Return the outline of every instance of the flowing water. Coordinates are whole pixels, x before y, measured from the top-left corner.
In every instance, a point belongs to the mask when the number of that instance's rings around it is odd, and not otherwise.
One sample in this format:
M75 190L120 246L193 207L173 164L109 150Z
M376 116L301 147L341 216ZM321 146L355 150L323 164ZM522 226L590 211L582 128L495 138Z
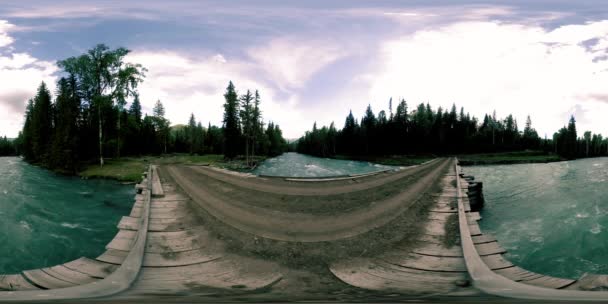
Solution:
M128 215L133 203L134 187L107 180L83 180L73 177L58 176L48 171L28 164L18 158L0 157L0 274L16 273L22 270L32 269L60 264L83 256L94 258L103 252L106 244L113 238L117 231L116 225L123 215Z
M380 165L367 162L344 160L340 160L325 158L319 158L297 153L285 153L277 157L266 160L258 167L254 170L253 174L273 176L300 177L319 177L342 176L352 174L359 174L397 168L396 167Z
M480 223L482 231L494 235L502 246L508 250L508 257L514 264L532 271L553 276L577 279L584 273L608 274L608 158L594 158L573 161L543 164L531 164L511 165L464 167L464 172L483 182L486 203L481 213L483 219Z

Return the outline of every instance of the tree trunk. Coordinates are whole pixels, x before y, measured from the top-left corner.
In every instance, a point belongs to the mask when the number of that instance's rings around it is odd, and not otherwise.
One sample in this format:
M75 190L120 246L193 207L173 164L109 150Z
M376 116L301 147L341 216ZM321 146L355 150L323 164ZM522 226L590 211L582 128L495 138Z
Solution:
M102 105L98 104L98 112L99 132L99 149L100 161L100 165L102 168L104 164L103 153L103 139L102 135L103 135L102 131L101 106Z

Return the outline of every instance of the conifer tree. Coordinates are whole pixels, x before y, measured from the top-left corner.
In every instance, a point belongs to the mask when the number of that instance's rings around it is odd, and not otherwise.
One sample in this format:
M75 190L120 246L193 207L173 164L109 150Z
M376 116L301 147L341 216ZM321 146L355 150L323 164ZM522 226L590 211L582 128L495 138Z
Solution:
M228 86L224 95L225 100L224 109L223 129L224 143L224 151L225 157L231 159L238 155L239 151L239 141L241 133L239 125L239 112L238 95L232 81L230 81Z

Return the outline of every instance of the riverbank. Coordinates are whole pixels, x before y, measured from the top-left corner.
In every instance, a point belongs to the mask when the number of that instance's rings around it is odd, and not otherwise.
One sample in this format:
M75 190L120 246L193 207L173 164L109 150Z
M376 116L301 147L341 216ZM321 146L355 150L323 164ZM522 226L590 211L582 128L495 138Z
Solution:
M564 160L558 155L551 153L549 154L542 151L522 151L518 152L489 153L483 154L467 154L458 156L460 166L487 165L504 165L513 164L536 163L545 163L556 162Z
M244 157L239 157L229 161L225 160L223 155L214 154L202 155L176 154L171 155L132 157L127 157L115 159L107 159L103 168L96 164L91 164L85 167L78 175L84 179L95 178L112 179L128 183L140 182L142 172L144 172L149 164L165 165L172 164L197 165L204 166L214 166L227 169L244 172L253 170L247 167ZM263 156L254 156L253 163L258 164L267 158Z

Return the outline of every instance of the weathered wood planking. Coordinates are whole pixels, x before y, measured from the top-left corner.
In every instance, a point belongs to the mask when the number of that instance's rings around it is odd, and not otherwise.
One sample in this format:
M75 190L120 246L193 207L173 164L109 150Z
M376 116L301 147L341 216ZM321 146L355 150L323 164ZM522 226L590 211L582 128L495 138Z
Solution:
M446 212L429 212L428 218L431 220L447 221L451 215L450 213ZM473 223L481 219L481 217L478 212L469 212L468 214L467 212L467 217L470 223Z
M348 284L361 288L373 290L404 292L415 294L431 294L452 292L458 288L456 282L467 279L466 273L440 273L436 272L419 270L402 267L371 258L355 258L341 261L330 265L330 271L337 277Z
M152 166L152 197L163 197L164 193L157 170L157 166L153 165Z
M438 272L466 272L466 268L463 257L441 257L421 255L415 253L397 252L390 252L377 257L379 259L388 263L408 268Z
M522 283L542 287L548 288L559 289L564 288L576 282L576 280L558 278L547 276L543 276L541 277L522 281Z
M459 246L453 246L447 249L444 245L432 243L426 243L411 249L405 247L401 247L397 244L398 248L400 248L408 252L411 252L422 255L427 255L441 257L463 257L462 248Z
M48 289L64 288L73 286L78 285L70 282L64 281L53 276L45 272L41 269L35 269L31 270L23 271L22 274L31 282L38 286Z
M110 264L82 257L76 260L63 264L67 268L86 274L94 278L98 278L102 279L106 277L115 271L118 267L115 265Z
M44 268L41 270L54 277L71 283L75 285L91 283L99 280L98 278L94 278L88 275L68 268L62 265L52 266L48 268Z
M166 253L192 250L204 247L206 242L208 239L208 231L201 226L198 226L188 230L165 232L151 232L148 234L148 238L146 246L146 253ZM107 249L111 249L123 251L129 251L131 246L134 241L136 235L136 231L128 230L120 230L115 237L106 247Z
M474 244L480 244L494 242L497 240L492 236L488 234L484 234L480 235L472 236L472 241L473 239Z
M14 291L19 290L35 290L40 288L29 283L21 274L14 274L12 275L0 275L0 290Z
M542 277L543 275L537 273L531 272L516 266L512 267L495 270L494 272L514 281L521 281L534 279Z
M492 270L494 270L506 268L513 267L514 265L503 257L502 254L493 254L495 255L481 256L481 258L486 265Z
M498 242L490 242L488 243L476 244L475 247L477 251L480 256L484 256L497 254L501 254L506 253L506 250L499 245Z
M175 218L184 217L190 214L189 210L182 208L151 208L150 211L150 219L165 218ZM142 208L137 208L135 207L131 210L130 217L141 217Z
M229 256L204 263L200 263L187 266L165 267L144 267L140 274L140 278L126 295L133 294L145 294L182 293L186 292L195 293L207 292L217 293L217 289L244 291L251 291L266 288L278 282L282 277L279 270L278 264L242 257L234 258Z
M148 231L154 232L171 231L178 231L190 229L197 224L196 216L190 215L184 217L176 218L172 218L150 219ZM121 220L117 226L119 229L130 230L139 230L139 218L136 218L128 216L123 216Z

